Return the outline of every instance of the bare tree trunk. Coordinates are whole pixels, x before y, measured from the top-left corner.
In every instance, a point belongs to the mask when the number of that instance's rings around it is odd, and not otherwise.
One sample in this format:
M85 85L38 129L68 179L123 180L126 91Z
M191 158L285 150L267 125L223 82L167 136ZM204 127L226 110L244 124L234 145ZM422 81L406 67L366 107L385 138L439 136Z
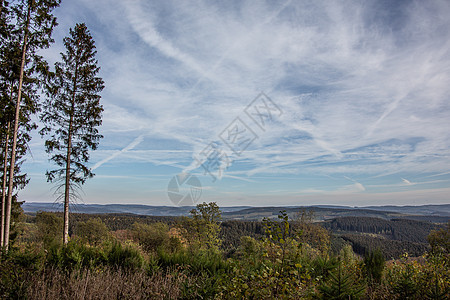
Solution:
M20 72L19 81L18 91L18 95L16 105L14 127L10 166L8 188L8 195L6 205L5 229L4 234L4 245L8 251L9 243L9 237L11 217L12 199L13 188L16 151L19 122L20 109L21 95L23 82L25 63L26 59L27 45L29 30L31 11L31 6L32 5L28 4L27 18L22 49L22 56Z
M70 188L70 167L71 159L72 141L72 137L73 115L73 109L74 105L72 103L72 111L69 124L69 132L67 152L66 161L66 171L65 186L64 209L64 220L63 239L63 243L66 244L68 243L69 216Z
M4 243L4 238L5 208L5 195L6 181L7 161L7 149L8 141L9 125L10 123L8 121L8 129L7 136L5 144L5 160L3 176L2 196L1 205L1 217L0 238L0 247L3 247ZM0 18L1 18L3 11L3 5L4 0L0 0Z
M7 162L8 146L9 138L10 122L8 122L8 127L6 136L4 156L4 168L3 172L2 189L1 211L1 217L0 238L0 247L4 247L4 239L5 219L5 200L6 193L5 195L6 184L7 174L6 176L7 170ZM0 17L2 17L3 10L4 0L0 0ZM3 25L4 24L0 24L2 27Z
M9 142L10 134L9 136L10 126L11 124L9 120L8 123L6 137L5 141L4 158L4 166L3 170L2 187L1 217L1 221L0 242L0 246L3 247L5 239L4 240L5 234L5 210L6 190L7 174L8 152Z
M70 119L69 123L67 152L66 161L66 170L65 187L64 210L64 222L63 239L63 243L66 244L68 243L69 216L70 191L70 166L71 162L72 140L73 123L74 117L75 101L77 85L78 67L78 55L76 59L75 70L75 75L73 81L73 85L72 104L70 114Z

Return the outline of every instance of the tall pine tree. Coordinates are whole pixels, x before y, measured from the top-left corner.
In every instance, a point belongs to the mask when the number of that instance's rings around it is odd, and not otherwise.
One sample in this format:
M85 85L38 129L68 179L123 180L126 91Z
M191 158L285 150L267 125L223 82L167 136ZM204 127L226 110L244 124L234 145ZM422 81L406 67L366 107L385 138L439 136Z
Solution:
M7 164L8 160L8 154L10 134L10 123L8 111L9 103L7 93L7 87L4 82L3 77L3 70L5 70L7 62L3 54L6 49L6 41L9 34L9 28L7 20L9 16L8 3L2 0L0 0L0 105L1 109L0 114L0 129L1 145L2 149L0 155L3 156L0 163L3 162L2 168L3 172L1 181L2 183L1 215L0 238L0 246L3 247L4 241L5 210L6 204L5 202L6 192Z
M17 149L19 144L19 126L24 115L22 107L24 106L21 100L25 100L25 106L37 108L37 98L33 88L40 82L32 75L46 69L46 62L36 53L40 49L48 48L53 41L51 37L53 29L57 24L56 19L52 14L53 9L60 5L60 0L21 0L14 3L11 7L11 17L9 20L12 27L10 31L10 36L15 38L10 41L14 41L20 45L20 65L17 71L18 82L13 85L11 89L14 93L15 99L14 104L15 108L14 115L14 119L11 123L12 134L8 181L7 197L5 205L4 244L8 250L11 218L12 201L14 196L15 180L14 176L17 174ZM2 13L5 8L2 4ZM24 91L28 88L28 94Z
M97 131L102 122L101 117L103 110L100 100L101 96L98 94L104 89L104 83L102 79L96 76L99 71L98 62L95 58L96 53L93 39L85 24L76 24L75 28L70 30L70 35L64 39L66 53L61 53L62 61L55 64L55 72L47 87L47 101L41 118L45 125L40 134L49 136L45 143L46 151L53 154L51 159L59 168L46 172L48 181L58 183L59 199L64 199L64 219L63 242L68 243L69 213L69 202L77 197L76 189L81 187L87 179L94 175L87 166L89 158L89 150L95 150L102 136Z

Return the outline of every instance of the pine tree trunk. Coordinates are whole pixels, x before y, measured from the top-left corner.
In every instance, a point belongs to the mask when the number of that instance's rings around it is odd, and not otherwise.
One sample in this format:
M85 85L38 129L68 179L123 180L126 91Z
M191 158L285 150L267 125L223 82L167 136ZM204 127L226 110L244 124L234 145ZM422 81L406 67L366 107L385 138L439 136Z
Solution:
M69 187L70 189L70 167L71 159L72 141L72 137L73 115L73 110L74 106L72 103L72 110L70 118L69 127L69 133L67 150L66 163L66 171L65 186L64 209L64 220L63 239L63 243L66 244L68 243L69 215L69 211L70 193Z
M69 123L67 152L66 161L66 170L65 187L64 210L64 222L63 241L64 245L68 243L69 215L70 190L70 166L71 162L72 140L72 136L74 116L75 102L76 92L77 88L78 64L78 55L76 58L75 73L73 81L73 87L72 104L70 114L70 119Z
M2 188L1 217L1 221L0 242L0 246L3 247L5 239L4 240L5 234L5 210L6 190L7 174L8 152L9 142L10 134L9 136L10 126L10 121L8 121L7 131L5 140L4 159L3 175L2 182Z
M19 122L20 108L21 96L23 81L25 64L27 48L27 43L29 30L31 11L31 6L32 5L28 4L27 18L22 49L22 55L20 71L18 91L18 95L16 104L13 137L11 155L10 169L9 174L8 191L8 195L6 205L5 227L4 234L4 245L8 251L9 241L9 237L11 217L12 198L14 178L15 161L17 141Z

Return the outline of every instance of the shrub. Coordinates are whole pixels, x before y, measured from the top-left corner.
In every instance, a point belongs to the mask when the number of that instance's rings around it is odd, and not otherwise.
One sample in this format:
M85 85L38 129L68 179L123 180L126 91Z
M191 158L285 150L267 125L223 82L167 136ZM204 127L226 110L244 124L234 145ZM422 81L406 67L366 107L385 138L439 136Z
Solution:
M228 269L228 264L223 258L221 254L211 250L197 251L194 252L184 249L177 252L169 253L162 251L158 251L158 262L160 266L166 268L170 268L176 266L180 266L188 270L193 274L201 274L202 272L206 272L210 274L218 274Z
M44 256L39 248L33 249L25 249L23 252L12 248L7 253L3 253L0 262L0 299L21 299L26 298L26 291L30 284L29 280L29 276L34 273L38 273L42 269Z
M169 231L168 225L160 222L149 224L136 223L133 225L132 232L133 238L142 246L145 251L150 252L155 252L159 249L162 249L167 252L173 252L181 249L181 243L179 239L174 236L170 236Z
M75 233L85 241L96 246L107 239L109 235L109 231L107 227L104 223L100 218L92 218L84 222L78 223L75 229Z
M122 268L132 270L140 269L144 266L145 260L137 246L131 243L123 245L116 241L112 241L109 246L107 251L106 258L108 264L113 267L118 268Z
M43 242L46 249L55 243L62 243L62 237L63 219L54 213L49 212L45 212L39 211L36 216L36 225L38 229L38 235L39 239Z
M397 299L413 299L418 296L418 292L420 288L419 283L419 275L420 277L419 266L416 261L408 262L406 255L401 262L394 262L392 266L388 269L387 276L387 281L391 292L393 296Z
M24 268L16 266L13 261L2 261L0 264L0 299L22 299L26 297L26 290L29 284L26 277L29 272Z
M47 264L51 266L60 268L69 271L86 267L91 268L103 265L106 263L107 259L103 249L99 247L95 247L87 245L80 239L73 238L66 245L58 244L54 244L49 248L47 258Z

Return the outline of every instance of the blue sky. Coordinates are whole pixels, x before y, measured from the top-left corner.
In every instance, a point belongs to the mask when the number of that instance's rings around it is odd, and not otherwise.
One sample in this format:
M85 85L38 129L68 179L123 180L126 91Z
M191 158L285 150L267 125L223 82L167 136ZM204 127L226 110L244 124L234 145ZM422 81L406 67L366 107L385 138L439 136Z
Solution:
M311 205L326 204L359 206L370 205L412 205L450 203L450 1L134 1L78 0L65 2L55 11L60 25L54 31L55 45L41 53L53 64L64 50L62 40L76 23L86 22L96 42L99 62L106 87L102 93L104 112L101 132L104 136L99 149L91 154L91 165L96 176L83 187L82 203L125 203L156 205L173 205L167 194L168 182L175 175L186 171L198 177L203 185L201 201L216 201L220 206L243 205ZM36 134L30 144L32 152L23 167L32 180L26 189L20 192L20 199L28 201L53 202L52 185L45 182L45 171L52 168L40 137ZM200 166L198 160L212 144L221 156L215 179ZM252 139L242 139L245 150L234 152L224 142L235 128L245 128ZM250 112L256 107L261 112L260 119ZM265 120L262 128L256 123Z

